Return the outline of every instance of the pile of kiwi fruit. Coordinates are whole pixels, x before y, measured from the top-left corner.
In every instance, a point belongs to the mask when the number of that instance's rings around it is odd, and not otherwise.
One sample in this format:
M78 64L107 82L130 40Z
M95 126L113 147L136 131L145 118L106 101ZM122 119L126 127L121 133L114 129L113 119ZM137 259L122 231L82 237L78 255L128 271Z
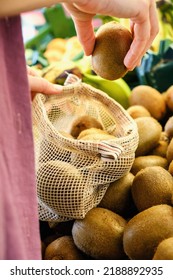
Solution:
M132 89L129 99L129 106L127 111L138 127L139 141L135 154L135 158L131 169L120 179L110 184L99 205L89 210L83 219L78 219L57 223L41 222L41 233L42 255L43 259L90 260L108 259L131 260L173 260L173 148L173 107L168 106L173 90L169 88L166 92L162 93L149 86L140 85ZM103 126L91 117L86 123L86 115L73 123L71 134L75 139L85 139L85 135L93 135L93 133L100 135L104 135Z
M147 85L138 85L132 89L129 99L129 106L127 111L138 127L139 141L135 154L135 158L130 171L117 181L110 183L105 194L99 204L95 207L89 210L84 218L55 223L47 222L40 222L42 257L43 259L90 260L108 259L131 260L173 260L173 85L163 93L152 87ZM93 68L97 74L107 79L113 79L125 75L127 70L123 64L123 59L129 48L132 38L130 34L121 30L123 34L127 33L127 43L125 47L120 61L113 61L112 56L110 59L113 63L113 69L110 65L109 70L104 69L107 74L99 72L102 68L98 62L102 59L99 55L99 49L102 47L101 38L105 36L104 26L98 33L97 42L92 58ZM91 139L104 139L108 137L103 131L101 124L91 118L87 122L85 118L75 121L71 131L71 136L77 139ZM117 29L120 33L120 27L114 23L109 24L110 29L109 36L113 39L113 33L118 34ZM115 45L115 41L109 41L108 47ZM115 73L114 67L118 62L117 73ZM109 57L110 56L106 56L106 61Z

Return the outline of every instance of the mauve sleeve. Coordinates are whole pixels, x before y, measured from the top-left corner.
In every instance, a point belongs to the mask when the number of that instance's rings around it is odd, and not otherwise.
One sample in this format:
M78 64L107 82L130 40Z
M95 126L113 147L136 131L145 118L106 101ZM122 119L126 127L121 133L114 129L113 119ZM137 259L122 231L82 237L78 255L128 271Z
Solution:
M26 72L26 68L21 28L20 17L11 17L13 18L0 19L0 259L41 259L41 251L36 189L34 153L32 130L31 105L30 96Z

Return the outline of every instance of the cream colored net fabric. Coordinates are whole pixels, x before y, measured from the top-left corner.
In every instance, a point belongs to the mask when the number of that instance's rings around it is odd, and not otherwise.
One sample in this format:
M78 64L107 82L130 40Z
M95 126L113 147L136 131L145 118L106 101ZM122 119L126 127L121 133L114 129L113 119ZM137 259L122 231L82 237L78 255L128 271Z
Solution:
M124 108L104 93L80 81L77 81L70 85L64 86L63 93L52 96L37 94L33 102L33 126L35 146L35 156L37 179L37 190L39 209L39 219L45 221L64 221L79 218L84 218L85 214L92 208L98 205L105 193L110 183L124 176L130 169L134 160L134 154L138 144L138 134L136 125L132 118L128 115ZM91 116L99 120L105 130L117 137L108 141L77 140L69 136L73 122L79 117L85 115Z

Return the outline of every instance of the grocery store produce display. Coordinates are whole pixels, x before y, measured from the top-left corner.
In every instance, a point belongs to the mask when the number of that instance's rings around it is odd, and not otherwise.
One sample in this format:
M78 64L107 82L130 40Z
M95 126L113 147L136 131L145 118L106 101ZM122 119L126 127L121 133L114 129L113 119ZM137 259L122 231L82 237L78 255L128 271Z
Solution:
M143 105L130 105L127 110L128 112L132 106L138 106L147 109L140 112L140 115L135 116L134 121L137 123L139 136L139 145L136 150L135 159L129 172L116 181L111 182L99 204L95 207L88 211L83 219L75 219L68 221L53 224L49 223L50 231L48 235L41 240L47 245L51 244L50 235L56 243L61 236L70 236L74 246L81 252L84 259L135 259L151 260L164 259L173 259L171 249L168 245L162 248L162 242L173 237L173 175L171 166L173 162L173 145L172 130L173 124L172 113L166 104L166 91L165 94L159 94L166 106L165 114L159 120L151 116L153 107L147 108ZM143 95L145 87L141 85L141 95ZM119 219L123 219L123 225L118 224ZM54 253L57 254L60 249L56 247ZM67 230L61 230L62 225ZM150 95L147 100L151 102ZM146 111L151 114L146 116ZM76 259L74 256L70 259Z
M40 219L40 228L43 259L86 260L90 259L153 260L173 260L173 127L173 79L172 75L173 61L173 5L172 1L157 1L160 29L159 33L150 49L143 59L141 66L134 69L133 73L129 72L122 78L110 80L101 77L93 71L91 57L85 57L73 29L67 38L55 36L46 31L47 44L38 50L39 45L36 38L37 48L32 48L32 42L28 43L29 48L26 48L26 58L29 65L38 71L39 75L53 83L64 85L70 75L76 76L79 82L104 93L111 100L117 102L136 126L138 133L138 144L135 149L135 154L130 168L117 179L109 182L96 204L88 210L83 217L78 218L72 217L61 222L54 219ZM78 168L80 156L75 158L71 157L67 150L65 160L67 164L65 168L61 155L57 156L58 152L62 153L62 148L71 141L95 141L100 143L101 136L106 137L106 133L116 138L121 138L123 134L116 134L120 119L115 117L114 130L109 130L97 116L94 105L89 114L82 112L83 107L79 108L78 119L72 121L71 116L72 109L69 102L66 103L66 114L69 110L69 121L64 127L61 122L59 128L56 122L56 110L63 118L64 114L62 106L56 105L55 98L51 97L45 108L49 111L47 119L59 129L59 137L64 138L63 147L57 147L53 138L51 142L46 139L54 136L54 129L47 132L43 129L46 136L41 143L39 160L41 164L38 173L38 196L41 197L43 188L45 200L42 205L49 200L48 205L50 209L58 200L58 210L67 217L68 213L68 206L78 210L73 199L68 205L63 204L66 199L67 192L64 186L69 183L69 188L73 187L74 179L67 166L72 160ZM54 183L58 184L55 177L51 176L54 171L62 174L60 184L65 199L61 196L53 201L48 197L47 182L51 182L52 190L55 191ZM84 177L87 178L88 171L84 172L75 167L76 191ZM128 28L129 20L123 19L118 22ZM86 123L86 114L95 118ZM41 135L36 128L34 136L38 139ZM37 60L33 60L33 52L37 52ZM121 159L120 168L124 165L125 160ZM45 149L50 150L45 158ZM64 89L69 89L71 85L65 85ZM90 157L90 150L84 155ZM73 129L69 130L69 124L73 125ZM102 169L103 175L108 172ZM78 103L74 97L74 104ZM88 187L92 180L88 180Z

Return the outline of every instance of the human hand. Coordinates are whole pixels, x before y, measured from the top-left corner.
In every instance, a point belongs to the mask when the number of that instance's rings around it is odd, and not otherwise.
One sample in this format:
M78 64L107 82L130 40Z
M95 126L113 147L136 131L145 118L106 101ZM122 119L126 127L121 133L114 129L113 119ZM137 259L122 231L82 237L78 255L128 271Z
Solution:
M62 86L51 83L45 79L39 76L37 72L33 69L31 67L27 66L27 70L29 85L31 93L31 97L33 101L33 99L36 94L36 93L51 94L57 94L62 92Z
M92 24L92 20L95 14L99 14L113 16L119 18L129 18L131 31L133 35L133 41L129 50L124 60L124 64L130 71L140 64L142 57L150 47L159 30L159 27L155 0L112 0L94 0L90 1L86 0L74 0L76 1L67 0L64 6L72 16L76 29L77 34L80 41L83 46L86 55L91 55L94 47L95 41L95 36Z

